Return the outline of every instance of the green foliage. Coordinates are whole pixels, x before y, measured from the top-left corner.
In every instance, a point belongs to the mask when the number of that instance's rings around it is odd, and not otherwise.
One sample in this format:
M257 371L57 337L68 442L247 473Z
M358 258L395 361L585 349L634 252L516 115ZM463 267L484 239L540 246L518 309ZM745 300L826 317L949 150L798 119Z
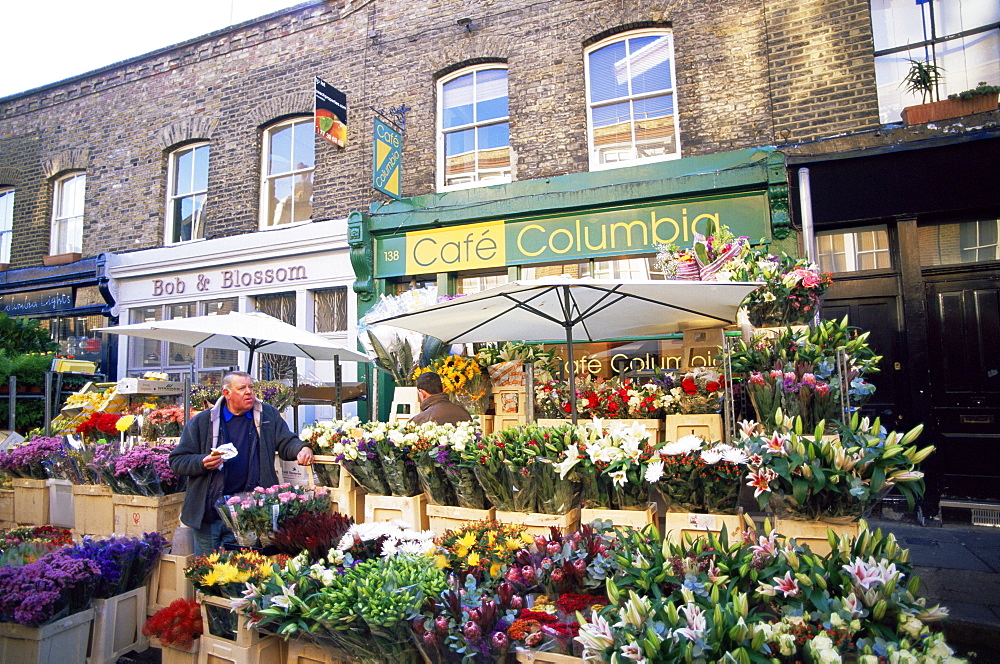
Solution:
M54 355L48 354L26 353L12 358L10 364L10 373L17 377L18 386L44 386L45 375L51 368Z
M416 366L410 346L405 340L395 337L395 343L388 348L380 342L376 335L369 331L368 336L375 354L374 364L380 370L390 374L397 386L410 386L414 385L413 373Z
M985 81L981 81L976 88L975 88L957 93L948 94L948 99L970 99L975 96L1000 93L1000 87L987 84Z
M943 68L924 61L909 59L910 68L902 83L906 91L915 94L920 94L923 104L932 101L943 73Z
M6 351L9 356L25 353L51 353L56 351L58 347L51 337L48 331L42 328L40 321L11 317L0 311L0 350Z

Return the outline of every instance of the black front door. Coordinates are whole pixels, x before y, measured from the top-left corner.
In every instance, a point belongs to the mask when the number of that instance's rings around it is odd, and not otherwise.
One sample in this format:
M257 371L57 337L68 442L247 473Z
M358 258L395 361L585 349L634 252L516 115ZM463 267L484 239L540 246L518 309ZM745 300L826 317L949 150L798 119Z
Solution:
M927 303L929 374L929 388L931 392L931 419L934 425L935 465L943 475L943 494L950 498L1000 501L1000 349L1000 270L974 273L925 276Z

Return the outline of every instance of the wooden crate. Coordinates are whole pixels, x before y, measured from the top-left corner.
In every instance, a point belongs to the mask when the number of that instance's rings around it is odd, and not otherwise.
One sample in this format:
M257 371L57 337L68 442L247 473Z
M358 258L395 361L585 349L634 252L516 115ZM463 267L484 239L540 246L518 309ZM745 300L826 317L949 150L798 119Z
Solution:
M459 528L467 523L495 519L495 508L476 509L453 506L441 506L427 504L426 509L429 527L440 535L446 531Z
M247 629L246 625L248 618L243 612L231 612L231 599L197 593L197 599L201 606L201 610L203 629L203 638L208 637L213 640L223 641L244 648L252 647L267 638L255 629ZM234 638L230 639L226 635L213 633L211 627L210 612L222 612L233 613L236 618L236 627L234 633Z
M285 664L348 664L354 660L348 653L334 648L326 648L302 639L291 639L286 644L287 651Z
M329 491L331 498L332 511L341 513L349 517L353 517L356 523L363 523L365 520L365 499L367 492L362 488L358 487L350 490L334 489Z
M479 428L484 436L493 432L494 428L494 416L492 415L478 414L480 415L473 416L475 420L478 420Z
M675 441L687 435L699 435L709 441L723 441L723 435L722 414L674 414L665 416L665 426L664 435L666 441Z
M86 536L97 538L104 538L114 533L114 506L111 487L104 485L74 485L72 489L74 501L74 522L73 527L76 535L81 537Z
M199 651L198 664L284 664L284 640L274 636L265 637L250 647L241 647L230 641L209 636L203 634L200 638L201 643Z
M178 526L185 493L181 492L164 496L151 497L113 494L114 512L114 532L136 537L140 537L147 532L161 532L167 539L171 539L174 531Z
M525 386L511 385L506 386L494 387L491 390L495 414L500 415L525 415L527 407L527 394Z
M575 508L566 514L560 515L553 515L537 513L513 512L496 510L496 521L504 523L522 525L526 527L526 532L532 535L550 535L550 527L557 527L562 534L570 534L578 530L580 522L580 508Z
M8 529L14 527L16 524L14 516L14 489L0 489L0 529Z
M596 520L609 521L616 527L627 527L635 529L640 529L649 524L658 525L657 504L650 502L646 510L617 510L586 508L582 508L580 516L581 524L589 524Z
M87 647L94 610L87 609L40 627L28 627L14 623L0 623L0 662L14 664L40 664L44 663L75 664L86 664Z
M184 575L184 570L194 556L190 555L185 556L169 554L162 554L153 569L147 584L147 614L151 616L177 599L189 599L195 597L195 590L193 585Z
M12 483L14 494L14 519L17 524L38 526L43 525L49 525L50 511L49 490L46 480L39 479L13 478Z
M399 520L417 530L425 530L429 528L427 517L427 500L425 494L420 494L410 497L386 496L367 494L364 499L364 519L366 523L377 521L392 520Z
M527 417L523 414L494 414L492 424L492 432L498 432L511 427L523 427L527 422Z
M186 650L182 650L175 647L162 644L159 640L154 637L150 637L149 641L150 646L160 650L160 664L197 664L200 644L200 638L194 640L190 649Z
M573 656L521 648L516 649L516 661L521 664L583 664L583 658Z
M416 387L397 387L396 386L389 416L389 422L407 421L420 412L420 401Z
M130 651L145 651L148 646L148 638L142 634L142 628L146 620L146 586L107 599L93 599L92 604L95 614L92 626L88 651L88 664L115 664L120 657Z
M802 521L790 519L773 519L777 533L790 539L794 538L799 545L808 545L811 551L818 555L827 555L831 550L827 530L831 529L838 537L847 535L853 538L857 537L859 526L857 522L845 523L833 523L822 521Z
M664 537L675 543L681 542L683 538L689 536L693 538L706 536L709 531L719 535L724 525L725 526L731 542L735 533L741 532L746 528L743 515L704 514L675 512L668 512L663 515L664 523L662 530Z

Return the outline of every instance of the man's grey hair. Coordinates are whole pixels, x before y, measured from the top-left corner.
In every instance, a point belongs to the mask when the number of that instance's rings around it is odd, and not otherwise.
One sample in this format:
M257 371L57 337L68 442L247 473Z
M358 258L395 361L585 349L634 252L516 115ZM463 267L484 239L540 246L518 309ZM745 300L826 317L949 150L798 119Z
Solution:
M221 382L222 389L231 389L233 383L237 377L247 378L252 380L250 374L244 371L231 371L224 375Z

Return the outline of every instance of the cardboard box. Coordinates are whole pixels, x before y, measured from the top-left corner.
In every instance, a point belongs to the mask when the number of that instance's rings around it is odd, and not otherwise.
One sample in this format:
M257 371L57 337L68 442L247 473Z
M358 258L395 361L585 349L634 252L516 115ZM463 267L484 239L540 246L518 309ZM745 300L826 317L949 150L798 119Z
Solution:
M166 395L177 395L183 393L183 382L169 381L150 380L135 378L123 378L118 382L117 391L120 394Z

